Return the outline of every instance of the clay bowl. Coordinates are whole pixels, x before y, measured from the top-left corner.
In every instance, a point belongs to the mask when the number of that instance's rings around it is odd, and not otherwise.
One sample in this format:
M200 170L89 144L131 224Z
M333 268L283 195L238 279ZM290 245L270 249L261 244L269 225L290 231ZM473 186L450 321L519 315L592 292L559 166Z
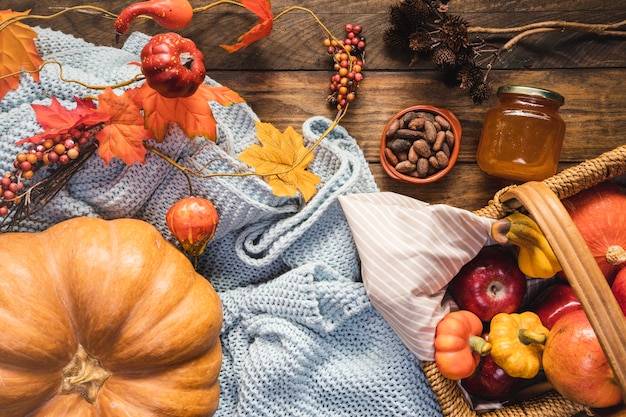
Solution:
M460 123L454 114L449 110L428 105L417 105L405 109L399 112L390 119L383 130L380 151L380 162L388 176L395 180L415 184L425 184L434 182L445 176L454 166L458 157L460 146L462 129ZM397 142L403 146L393 146L393 141L398 139L397 128L399 124L399 129L410 129L407 123L407 119L419 117L420 113L424 113L427 120L437 116L444 119L449 126L449 130L452 134L453 140L448 139L447 143L452 143L452 146L448 146L448 152L436 146L434 150L432 148L434 144L425 139L427 144L420 143L421 154L428 155L424 151L424 146L431 147L431 156L436 156L437 152L444 151L445 157L438 155L448 164L438 164L433 160L428 173L420 175L417 170L407 171L409 162L402 165L394 165L389 155L390 151L395 155L404 153L404 149L408 145L404 142ZM408 142L417 149L415 142L422 137L418 131L415 138L409 138L405 135L401 138ZM425 130L420 128L421 120L417 123L412 124L412 130ZM439 165L438 169L431 166L433 165ZM415 159L415 150L413 150L413 159ZM400 160L404 158L395 156ZM401 173L398 169L405 171Z

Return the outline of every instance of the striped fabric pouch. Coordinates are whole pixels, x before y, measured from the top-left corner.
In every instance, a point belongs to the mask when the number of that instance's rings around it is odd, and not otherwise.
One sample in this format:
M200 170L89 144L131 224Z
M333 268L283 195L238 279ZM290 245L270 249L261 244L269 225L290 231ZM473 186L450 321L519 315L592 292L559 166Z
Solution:
M435 327L444 315L456 307L451 299L446 296L446 286L464 264L473 259L483 246L494 244L490 237L490 228L494 220L476 215L469 211L442 204L430 204L392 192L349 194L338 198L353 234L361 262L362 277L365 289L372 303L411 352L422 360L434 361L434 339Z

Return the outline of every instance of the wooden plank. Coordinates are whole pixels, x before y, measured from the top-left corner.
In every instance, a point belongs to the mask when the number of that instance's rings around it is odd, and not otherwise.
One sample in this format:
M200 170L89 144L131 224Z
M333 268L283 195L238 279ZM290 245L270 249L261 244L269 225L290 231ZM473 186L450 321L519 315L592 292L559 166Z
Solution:
M308 13L301 11L289 13L276 22L271 36L242 51L230 55L218 45L236 42L237 37L256 24L256 16L242 8L230 5L222 5L196 15L189 26L179 33L194 40L206 56L205 65L210 69L253 70L317 70L325 65L327 58L322 42L325 34ZM575 68L626 67L626 39L583 34L551 33L532 36L524 40L511 52L505 54L495 67L502 69ZM508 27L554 19L595 23L605 23L626 19L626 0L620 0L600 7L591 1L571 2L572 9L568 9L559 2L538 9L534 1L518 2L451 2L450 13L460 14L473 26ZM389 25L388 10L393 1L369 0L359 3L358 10L352 11L338 1L314 1L297 2L302 6L311 8L336 36L343 36L343 24L350 22L361 24L368 43L367 69L408 69L409 60L406 56L385 46L383 39ZM27 24L53 28L74 34L94 43L116 47L112 19L96 14L71 12L51 20L26 20ZM5 0L2 7L18 10L32 9L31 14L49 15L65 6L88 4L101 7L117 14L127 2L88 1L72 0L61 5L57 2L28 0ZM147 19L137 19L130 30L152 34L164 31ZM295 4L287 0L272 1L272 9L275 13ZM488 37L488 42L500 46L513 35ZM417 65L421 69L432 67L428 61ZM193 6L206 5L210 2L192 1Z
M463 132L462 146L459 160L469 162L474 161L485 112L496 103L496 96L481 105L475 105L459 89L446 87L434 72L388 72L368 71L358 92L357 99L341 123L359 142L368 160L372 162L378 162L380 135L389 118L402 109L415 104L429 104L450 109L461 121ZM563 162L579 162L626 143L626 92L606 80L617 80L626 78L626 70L619 69L580 71L567 70L514 72L504 71L495 73L498 84L525 84L554 89L565 96L566 101L560 112L566 123L567 132L562 157ZM317 115L333 118L336 112L324 101L327 94L327 80L332 72L246 72L214 71L208 74L219 82L239 92L262 120L270 121L283 130L290 124L296 128L309 117Z
M312 8L333 32L340 33L347 20L364 25L368 44L365 77L357 99L341 123L358 141L381 189L398 192L434 203L444 203L475 210L485 205L492 195L509 182L484 175L475 162L475 154L485 112L497 102L495 97L478 106L457 88L446 87L440 74L428 63L419 63L409 69L406 59L384 45L383 34L388 25L388 8L394 2L386 0L361 0L357 10L335 0L303 0L298 5ZM326 102L328 80L333 72L330 60L321 43L324 34L306 12L295 12L276 22L272 35L243 51L230 55L219 47L219 43L229 43L257 22L255 17L241 7L221 6L196 16L183 35L193 38L203 50L210 77L240 93L261 119L283 129L290 125L298 129L308 117L320 115L332 118L336 112ZM615 84L626 77L626 39L604 38L582 34L552 34L529 38L503 57L491 75L495 87L504 84L525 84L554 89L565 96L566 102L560 112L567 124L566 140L562 155L563 167L577 163L623 144L626 130L626 92ZM388 179L378 162L380 137L386 121L398 111L413 104L431 104L453 110L463 125L463 138L459 163L446 178L435 184L417 187ZM599 3L595 0L570 0L548 3L531 0L488 2L481 0L451 0L450 13L460 13L473 24L484 26L509 26L549 19L562 19L593 22L607 22L626 18L626 0ZM27 24L49 27L84 38L94 44L115 46L112 20L98 15L72 12L51 20L26 21ZM32 14L50 14L60 3L49 0L5 0L2 7L24 10L32 7ZM62 6L90 4L118 12L131 1L97 1L67 0ZM151 21L137 20L132 29L150 34L164 31ZM289 0L273 0L272 7L275 12L295 4ZM210 2L192 0L194 7Z

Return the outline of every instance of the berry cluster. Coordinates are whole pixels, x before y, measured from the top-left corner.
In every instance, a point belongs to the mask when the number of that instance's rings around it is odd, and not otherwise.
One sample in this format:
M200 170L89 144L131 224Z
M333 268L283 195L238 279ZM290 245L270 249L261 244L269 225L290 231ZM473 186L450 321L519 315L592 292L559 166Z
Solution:
M325 39L324 44L327 48L327 52L333 56L335 74L331 77L329 89L331 93L328 97L328 101L337 107L338 112L343 111L348 103L352 102L356 96L356 90L360 82L363 78L362 69L364 65L364 53L366 45L365 38L361 35L362 29L360 25L354 25L347 23L345 27L346 36L344 40Z
M28 150L17 154L13 164L15 170L6 174L0 179L0 217L7 216L11 208L20 203L23 196L19 192L24 190L24 181L32 178L37 170L43 167L67 165L79 157L83 148L93 143L95 133L101 129L101 125L89 126L79 125L62 134L58 134L53 137L43 139L37 144L32 144Z

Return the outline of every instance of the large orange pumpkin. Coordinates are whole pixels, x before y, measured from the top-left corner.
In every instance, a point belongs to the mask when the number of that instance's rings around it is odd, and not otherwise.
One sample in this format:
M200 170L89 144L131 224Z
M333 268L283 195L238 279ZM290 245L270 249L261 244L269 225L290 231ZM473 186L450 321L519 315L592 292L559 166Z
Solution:
M219 374L222 359L219 338L222 321L221 303L211 284L195 272L189 260L147 223L134 219L105 220L89 218L76 218L58 224L40 233L0 233L0 414L4 417L68 417L166 416L171 417L210 416L216 411L219 399Z

